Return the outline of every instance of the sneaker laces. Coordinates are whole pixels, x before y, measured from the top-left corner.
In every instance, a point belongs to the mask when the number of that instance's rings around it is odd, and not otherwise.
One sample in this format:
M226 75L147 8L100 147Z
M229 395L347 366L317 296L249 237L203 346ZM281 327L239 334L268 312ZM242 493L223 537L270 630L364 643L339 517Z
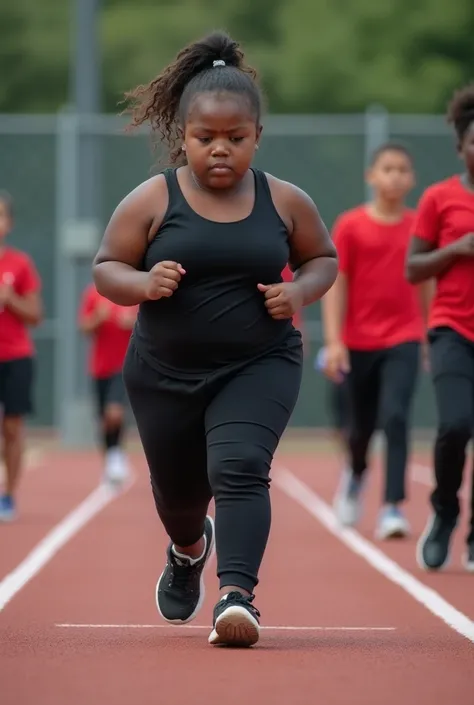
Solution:
M244 607L250 610L256 617L260 618L261 616L259 610L255 606L251 604L256 596L252 595L247 596L237 591L229 593L226 598L225 602L231 602L234 604L239 604Z
M184 592L188 592L193 591L195 576L200 572L201 568L200 563L192 564L179 558L173 554L170 561L170 579L168 585L169 587L173 586Z

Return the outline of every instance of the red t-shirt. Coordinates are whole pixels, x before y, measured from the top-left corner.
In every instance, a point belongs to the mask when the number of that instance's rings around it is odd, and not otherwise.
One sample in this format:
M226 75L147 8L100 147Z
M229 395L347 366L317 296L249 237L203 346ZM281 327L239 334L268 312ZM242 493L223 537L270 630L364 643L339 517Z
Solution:
M424 340L423 316L417 288L406 281L405 274L406 255L415 213L407 209L399 222L391 224L378 222L369 215L365 206L360 206L341 215L335 223L333 237L338 253L340 272L347 276L348 298L343 331L343 341L348 348L358 350L371 350L388 348L406 342Z
M120 325L120 315L138 312L138 306L132 307L123 307L115 304L100 295L92 283L85 290L81 304L79 317L81 322L96 310L98 304L107 307L110 316L92 333L92 343L89 358L89 374L95 378L106 378L121 372L131 333L131 329Z
M301 331L303 326L303 320L302 316L301 311L297 311L293 317L293 323L294 327ZM282 272L282 277L284 282L293 282L293 273L288 264Z
M41 287L40 277L32 260L27 254L8 246L0 254L0 284L10 284L17 295L22 296L39 291ZM33 356L35 351L27 324L12 312L7 306L2 308L0 304L0 361L8 361Z
M474 193L466 188L462 183L459 176L454 176L431 186L425 191L419 202L417 216L411 233L430 243L435 249L445 247L468 233L474 232ZM474 341L474 258L465 257L459 259L448 269L437 277L436 293L430 311L429 327L449 326L469 340Z

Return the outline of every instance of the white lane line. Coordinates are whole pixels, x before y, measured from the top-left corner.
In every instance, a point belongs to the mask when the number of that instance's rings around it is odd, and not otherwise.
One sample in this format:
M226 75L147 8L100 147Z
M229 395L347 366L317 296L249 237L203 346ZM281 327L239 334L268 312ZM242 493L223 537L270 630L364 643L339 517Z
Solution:
M279 467L274 476L274 482L285 494L303 507L331 533L385 577L405 590L410 596L443 621L454 630L474 643L474 622L449 603L435 591L425 585L387 556L370 542L353 529L341 527L335 515L329 506L310 488L285 468Z
M133 484L133 478L120 492L104 484L99 486L92 492L73 510L46 535L20 564L0 582L0 612L7 604L53 557L69 541L90 521L115 499L122 496Z
M193 630L212 630L212 626L198 625L146 624L83 624L65 623L55 625L56 627L66 629L141 629L145 630L152 629L166 629L179 630L184 629ZM270 631L354 631L395 631L396 627L371 627L361 626L357 627L335 626L262 626L260 629Z

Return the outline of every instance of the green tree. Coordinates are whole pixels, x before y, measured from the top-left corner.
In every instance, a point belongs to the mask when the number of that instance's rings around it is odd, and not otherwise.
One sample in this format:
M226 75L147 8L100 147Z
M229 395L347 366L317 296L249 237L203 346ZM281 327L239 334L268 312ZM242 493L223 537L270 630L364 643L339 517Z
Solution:
M394 112L444 112L446 101L453 90L470 79L474 60L474 0L420 0L416 3L408 0L265 0L102 0L100 31L102 41L104 105L107 111L117 113L124 91L153 78L184 44L217 27L224 27L245 45L249 62L259 69L271 112L351 112L364 110L368 103L378 102ZM0 69L3 75L0 90L0 112L54 112L67 102L72 33L70 25L72 0L15 0L12 4L2 3L0 10Z

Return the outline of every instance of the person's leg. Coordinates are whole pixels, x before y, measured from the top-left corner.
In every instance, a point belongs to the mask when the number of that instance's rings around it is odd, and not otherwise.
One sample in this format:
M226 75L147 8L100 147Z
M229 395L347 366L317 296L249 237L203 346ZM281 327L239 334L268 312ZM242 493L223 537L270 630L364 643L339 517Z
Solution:
M337 383L327 379L327 403L332 425L333 434L337 447L345 466L348 462L349 413L348 404L347 378L344 380Z
M202 395L193 394L177 382L174 388L140 358L132 345L127 355L124 368L124 381L149 469L152 490L157 512L170 539L166 565L156 585L156 602L159 613L169 622L182 624L193 620L203 603L204 596L203 569L212 552L214 544L214 525L212 519L206 516L212 495L208 480L206 443L204 425L205 400Z
M105 468L105 479L112 483L122 483L128 476L128 468L122 446L125 424L125 401L126 393L122 373L114 375L106 380L100 380L105 383L102 417L102 429L106 455Z
M385 478L382 510L376 532L379 539L403 537L409 533L409 526L400 509L400 504L406 499L406 472L409 448L409 430L413 399L415 391L420 359L420 345L415 342L409 342L392 347L385 351L381 369L380 412L379 411L380 426L385 435L386 443Z
M346 380L346 389L349 415L349 431L348 435L349 455L349 467L343 470L341 478L334 501L334 509L339 520L343 524L349 526L355 525L361 516L362 491L367 467L367 456L371 439L376 428L379 394L381 351L350 351L350 361L351 369Z
M208 406L205 418L207 439L209 480L215 499L217 568L221 598L214 611L214 629L210 637L210 644L224 643L249 646L258 639L258 612L251 605L253 591L258 582L258 573L267 543L271 522L271 507L269 493L269 476L274 453L289 421L298 397L302 372L302 356L299 348L290 353L272 354L251 364L225 384Z
M433 514L417 546L417 558L421 567L434 570L439 569L448 562L452 534L457 524L460 508L459 495L466 458L466 448L471 437L474 424L474 357L472 345L452 329L443 328L430 332L431 363L438 417L438 427L434 450L434 464L435 486L430 498Z
M20 480L25 446L24 431L24 416L32 412L33 361L30 357L2 363L2 391L3 413L2 423L3 453L6 477L4 492L0 500L0 521L9 521L15 517L16 509L16 497Z

